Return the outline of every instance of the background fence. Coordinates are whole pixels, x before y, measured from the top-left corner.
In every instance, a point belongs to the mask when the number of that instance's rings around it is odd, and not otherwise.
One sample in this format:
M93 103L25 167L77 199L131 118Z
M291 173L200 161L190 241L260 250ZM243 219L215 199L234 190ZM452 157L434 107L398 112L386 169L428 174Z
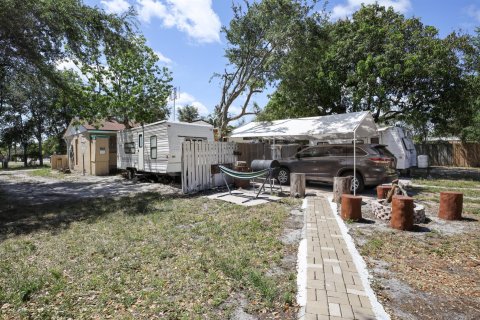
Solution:
M235 143L229 142L210 142L200 141L190 142L182 142L182 191L185 193L192 193L218 186L221 182L219 174L212 170L212 165L225 164L232 164L236 161L236 157L234 153L235 147Z
M419 144L415 145L417 153L417 155L428 155L429 159L429 165L434 166L445 166L468 167L480 167L480 143L463 143L457 142L451 143L445 142L447 143L437 143Z
M272 152L272 145L265 143L236 143L236 153L238 157L238 161L246 161L248 166L250 166L251 162L256 159L263 160L272 160L276 152L276 158L287 158L292 156L297 153L300 146L299 144L277 145L277 150Z

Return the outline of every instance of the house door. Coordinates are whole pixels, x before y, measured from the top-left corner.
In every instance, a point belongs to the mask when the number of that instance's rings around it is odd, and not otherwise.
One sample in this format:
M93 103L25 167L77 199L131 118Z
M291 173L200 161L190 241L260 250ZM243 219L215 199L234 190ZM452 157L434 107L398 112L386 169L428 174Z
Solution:
M139 133L138 136L138 170L140 171L144 170L144 138L143 133Z

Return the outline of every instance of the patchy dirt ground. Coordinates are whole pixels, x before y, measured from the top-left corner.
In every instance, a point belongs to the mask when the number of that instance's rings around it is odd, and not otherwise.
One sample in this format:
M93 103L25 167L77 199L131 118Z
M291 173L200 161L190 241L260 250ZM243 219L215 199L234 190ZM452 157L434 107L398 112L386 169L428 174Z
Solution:
M414 232L403 232L390 229L387 222L376 219L371 211L368 199L362 207L363 222L350 224L350 231L360 252L365 259L373 277L373 288L388 313L395 319L480 319L480 240L479 236L480 226L480 215L464 213L462 221L445 221L437 218L438 204L434 201L418 201L426 207L426 223L416 225Z
M14 199L23 201L31 205L40 204L58 201L65 201L71 199L83 199L105 197L120 197L136 193L153 192L157 192L164 195L169 194L177 194L181 192L179 184L169 184L133 182L124 178L120 175L103 177L93 176L84 176L77 174L63 174L57 178L53 175L49 177L35 176L30 174L36 170L16 170L14 171L0 171L0 190L4 195Z

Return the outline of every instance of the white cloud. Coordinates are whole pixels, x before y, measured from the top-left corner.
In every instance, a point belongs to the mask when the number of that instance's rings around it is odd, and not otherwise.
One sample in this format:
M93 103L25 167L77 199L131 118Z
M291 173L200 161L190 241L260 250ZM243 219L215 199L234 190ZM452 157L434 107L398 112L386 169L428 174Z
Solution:
M195 98L195 97L190 94L186 92L180 92L178 97L175 102L176 108L175 112L177 112L178 108L182 108L186 105L192 105L197 108L199 113L201 116L205 116L209 114L210 113L206 106ZM170 107L173 107L173 101L170 101L169 104Z
M331 18L334 20L345 18L353 13L361 7L361 4L365 4L365 5L377 3L382 6L388 7L392 7L396 11L403 13L407 12L411 7L411 0L347 0L347 3L334 6Z
M104 6L107 13L120 14L126 11L127 11L130 6L130 4L125 0L102 0L101 3Z
M137 0L138 4L138 10L140 21L149 22L154 18L158 18L162 20L164 28L176 28L181 31L186 33L192 38L201 43L220 42L220 36L221 23L217 14L213 11L212 4L212 0L198 0L194 1L190 0Z
M164 55L160 52L159 51L155 51L155 53L158 57L159 61L164 63L168 65L172 64L173 61L169 58Z
M80 71L76 64L70 59L63 59L65 60L61 60L57 61L56 66L58 70L69 70Z
M480 8L479 8L474 5L472 5L466 8L466 10L467 14L471 17L473 18L478 22L480 22Z
M82 66L80 62L80 67L75 64L72 59L67 58L67 59L57 61L56 66L57 69L60 70L71 70L77 73L83 81L87 81L88 80L86 75L84 75L80 69L81 65Z

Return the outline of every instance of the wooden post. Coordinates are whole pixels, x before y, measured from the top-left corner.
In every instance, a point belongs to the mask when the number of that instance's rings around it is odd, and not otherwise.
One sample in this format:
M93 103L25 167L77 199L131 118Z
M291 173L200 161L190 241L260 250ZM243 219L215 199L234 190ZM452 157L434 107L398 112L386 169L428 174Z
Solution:
M357 221L362 219L361 206L362 199L360 196L356 196L348 194L345 194L341 195L341 216L343 220L352 220Z
M438 217L445 220L461 220L462 211L463 207L463 193L455 192L440 192L440 204L439 208Z
M413 230L414 214L414 207L413 198L406 196L398 195L393 196L391 217L390 226L395 229L402 230Z
M349 194L351 193L351 189L352 177L334 177L333 190L333 197L332 202L339 203L341 202L341 198L343 194Z
M290 176L290 196L293 197L300 198L304 198L305 196L306 183L305 174L297 173L291 173Z
M392 186L390 185L380 185L378 186L377 187L377 198L380 199L378 200L387 198L387 196L390 190L392 190Z

